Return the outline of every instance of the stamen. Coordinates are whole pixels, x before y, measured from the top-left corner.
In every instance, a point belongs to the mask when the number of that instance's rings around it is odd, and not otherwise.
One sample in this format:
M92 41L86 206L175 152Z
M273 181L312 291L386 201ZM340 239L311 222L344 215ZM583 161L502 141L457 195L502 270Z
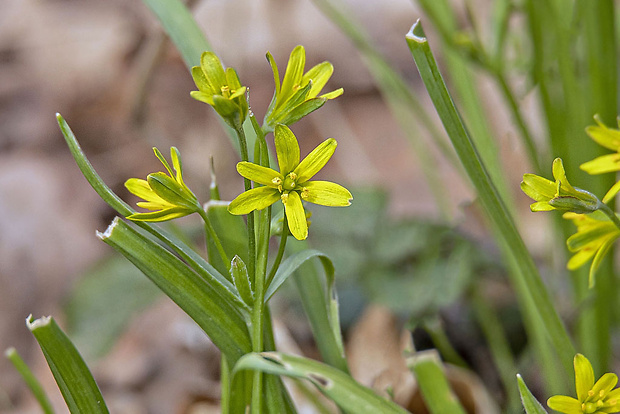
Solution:
M279 177L275 177L272 179L272 183L279 186L280 185L282 184L282 179Z
M297 175L293 172L292 172L288 174L288 177L292 178L291 179L291 180L295 180L297 179Z
M285 193L281 195L281 200L285 206L288 200L289 194L287 193Z

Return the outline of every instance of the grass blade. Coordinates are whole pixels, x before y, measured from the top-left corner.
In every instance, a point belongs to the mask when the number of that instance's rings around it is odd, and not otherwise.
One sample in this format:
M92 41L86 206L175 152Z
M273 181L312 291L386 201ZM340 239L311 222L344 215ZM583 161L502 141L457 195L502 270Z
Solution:
M473 142L468 135L440 74L419 20L412 27L406 38L411 52L434 105L464 167L477 190L480 201L485 210L496 233L500 237L499 244L505 248L508 261L518 266L520 272L512 272L514 286L523 303L529 303L531 308L522 311L534 313L539 317L565 367L567 376L572 377L572 358L575 353L571 340L553 305L532 258L518 232L509 212L492 182Z
M44 414L54 414L54 411L48 397L40 383L15 349L12 347L5 350L5 355L19 373L37 400Z

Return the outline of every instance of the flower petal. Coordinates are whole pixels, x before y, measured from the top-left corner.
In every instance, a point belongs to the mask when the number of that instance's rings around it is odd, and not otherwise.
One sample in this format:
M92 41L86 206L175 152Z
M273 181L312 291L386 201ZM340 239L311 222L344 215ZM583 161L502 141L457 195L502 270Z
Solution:
M316 204L327 206L348 206L351 204L352 196L350 192L345 188L335 183L324 181L311 181L304 184L303 185L301 196L303 200Z
M180 207L176 207L153 212L143 213L135 213L125 218L134 221L157 222L165 221L181 217L186 216L193 213L193 211Z
M603 203L607 203L615 197L620 190L620 181L619 181L610 188L610 189L605 195L603 199Z
M164 173L159 172L150 174L147 177L148 184L159 197L168 202L175 205L184 207L195 210L201 207L197 200L196 196L186 187L182 187L178 182Z
M586 248L581 250L571 257L567 263L567 269L571 270L575 270L579 268L589 261L593 257L596 252L596 249L590 249Z
M318 146L309 154L305 157L295 169L295 173L297 176L298 183L304 183L313 177L316 173L322 169L332 156L337 146L336 140L330 137Z
M594 175L618 171L620 171L620 153L613 153L611 154L604 155L596 158L580 165L580 169L587 172L589 174Z
M274 138L278 162L280 169L280 171L283 176L293 171L298 166L300 159L300 151L297 139L290 129L286 125L279 124L275 126Z
M273 57L270 52L267 52L266 57L272 69L273 74L274 78L275 90L276 99L279 94L280 92L280 86L279 71L276 63L274 58Z
M596 398L601 398L613 389L618 382L618 378L616 374L610 373L605 373L594 385L592 390Z
M280 199L280 195L279 191L270 187L258 187L242 193L231 202L228 207L228 210L231 214L238 215L248 214L255 210L261 210L271 205Z
M237 170L241 176L248 179L258 183L264 185L275 188L279 185L273 182L274 178L278 178L282 179L281 174L272 169L249 162L242 161L237 164Z
M170 166L165 158L161 152L155 147L153 147L153 151L156 156L164 166L168 172L168 173L172 178L174 175Z
M593 288L595 280L594 277L604 258L612 246L614 242L618 237L617 235L613 236L613 235L607 238L599 248L596 253L593 261L590 268L589 275L589 288ZM616 378L616 384L617 382L617 376Z
M574 358L575 381L578 401L585 401L588 396L588 393L592 388L594 384L594 374L592 366L587 358L581 354L576 354Z
M202 68L198 66L193 66L191 72L194 82L199 90L199 91L204 93L208 95L212 95L218 92L216 92L211 89L211 86L208 81Z
M179 150L175 147L173 146L170 150L173 167L175 171L175 177L176 181L180 184L185 187L185 186L182 175L182 165L181 158Z
M594 118L598 125L599 126L590 126L586 128L586 133L596 142L600 145L611 150L616 151L620 150L620 131L616 129L612 129L603 124L599 116L597 114Z
M280 98L280 104L284 103L296 90L295 86L299 87L301 84L305 63L305 49L300 44L294 48L290 55L284 77L282 82Z
M288 223L288 225L292 235L298 240L303 240L307 238L308 232L306 217L302 202L299 194L295 191L290 191L288 195L282 198L285 207L285 211Z
M571 397L565 396L559 396L553 396L548 399L547 404L550 408L556 411L567 414L582 414L581 406L581 402Z
M192 91L191 90L190 95L193 99L206 103L210 105L213 105L213 94L203 92L199 91Z
M566 193L571 193L575 191L571 184L568 182L562 160L561 158L556 158L553 162L552 168L553 176L557 182L558 180L561 184L561 190L568 192Z
M211 52L204 52L201 56L201 67L205 75L205 78L210 88L214 95L221 94L221 88L226 85L226 76L222 64L217 55Z
M157 201L162 200L151 188L146 180L135 178L130 178L125 182L125 186L129 192L145 200L150 201Z
M342 95L344 91L343 87L338 89L333 91L319 96L319 98L322 98L328 100L334 99Z
M532 212L549 211L555 210L555 208L546 201L541 201L539 202L533 203L530 205L530 209Z
M309 92L308 97L313 98L317 96L323 88L328 81L332 75L334 70L333 66L329 61L325 61L316 65L303 75L302 84L305 85L311 81L312 83L312 87Z
M606 237L611 234L618 233L618 229L613 223L600 221L598 224L591 225L584 229L579 229L578 232L570 236L567 240L567 246L570 251L574 252L583 248L591 244L601 244L596 242L601 239Z
M556 196L556 186L554 182L533 174L524 174L521 186L522 191L531 198L537 201L547 201Z

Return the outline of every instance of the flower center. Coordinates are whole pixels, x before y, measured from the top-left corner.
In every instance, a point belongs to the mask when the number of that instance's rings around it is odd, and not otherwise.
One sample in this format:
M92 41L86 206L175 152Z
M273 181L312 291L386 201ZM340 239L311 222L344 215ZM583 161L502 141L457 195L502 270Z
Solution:
M228 85L226 85L221 87L221 92L222 96L226 98L230 98L231 94L231 92L235 92L234 91L230 91L230 89Z
M296 180L297 176L293 171L286 176L284 181L282 184L283 189L289 191L294 190L297 184L295 180Z

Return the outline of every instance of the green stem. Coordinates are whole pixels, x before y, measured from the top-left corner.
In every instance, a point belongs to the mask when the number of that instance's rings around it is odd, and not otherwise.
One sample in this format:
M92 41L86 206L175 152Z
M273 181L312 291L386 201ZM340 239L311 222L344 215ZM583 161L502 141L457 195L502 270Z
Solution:
M224 354L222 354L221 359L220 376L221 382L220 405L221 409L221 413L228 414L230 410L230 401L231 385L230 370L228 362Z
M422 323L424 328L431 338L432 341L436 348L442 356L445 361L464 368L469 368L468 364L464 360L453 347L449 339L441 322L438 317L435 317Z
M287 220L286 215L284 215L281 239L277 255L274 263L273 264L267 280L266 286L268 287L271 283L279 267L283 257L285 250L288 234L289 233Z
M251 281L254 282L256 265L256 247L255 224L255 217L254 212L250 212L247 217L248 239L248 255L249 259L247 264L249 276ZM242 161L249 161L248 149L246 137L241 122L235 127L239 143L241 157ZM251 181L244 177L244 190L248 191L252 188Z
M221 242L206 213L203 208L199 208L198 211L199 215L202 217L205 224L205 229L207 234L211 237L222 260L226 266L227 270L230 271L230 264L231 262L226 253Z
M258 242L255 284L255 299L252 314L252 342L253 352L262 352L264 340L263 327L263 318L266 276L270 233L271 206L259 212L258 229L259 238ZM252 414L259 414L263 412L262 408L263 392L263 374L258 370L254 375L252 395Z

